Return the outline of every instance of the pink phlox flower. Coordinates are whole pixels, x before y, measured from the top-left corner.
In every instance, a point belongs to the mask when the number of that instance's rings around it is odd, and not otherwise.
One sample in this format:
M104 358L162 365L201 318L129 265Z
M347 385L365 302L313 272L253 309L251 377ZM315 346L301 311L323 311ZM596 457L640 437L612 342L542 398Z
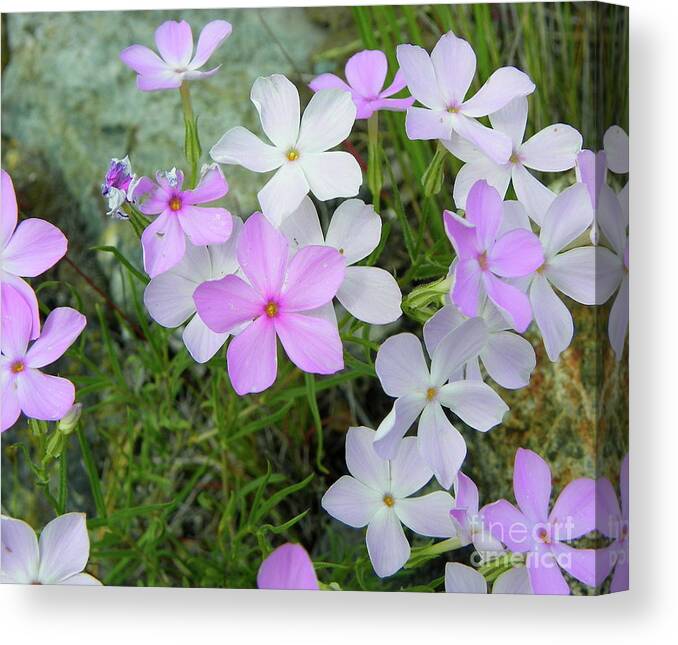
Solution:
M290 261L288 240L260 213L255 213L245 222L237 244L238 262L245 278L233 275L201 284L195 291L194 298L199 316L213 332L222 333L240 328L239 332L230 342L227 353L228 371L234 389L239 395L266 390L275 381L277 370L276 337L280 340L291 361L303 371L320 374L332 374L343 369L343 348L336 324L312 313L332 301L344 278L345 261L335 249L323 246L308 246L298 251Z
M528 95L534 91L535 85L525 73L513 67L503 67L495 71L477 93L469 99L465 99L476 71L476 56L468 42L449 32L441 37L430 55L421 47L409 44L397 46L397 58L411 94L425 107L408 107L406 121L406 132L410 139L436 139L444 141L451 139L454 133L471 143L496 163L505 164L510 158L512 151L512 139L504 133L482 125L476 118L495 113L517 97Z
M68 244L67 239L57 227L41 219L33 218L24 220L17 225L18 211L16 196L11 178L6 171L0 170L0 289L2 301L1 310L11 310L13 301L20 300L24 301L30 309L32 321L30 332L30 339L36 338L40 333L40 322L38 302L32 287L22 278L38 276L50 268L66 254Z
M144 267L151 279L177 265L185 255L186 238L195 246L226 243L233 231L233 220L229 211L220 207L206 207L200 205L220 199L228 193L228 185L220 168L216 164L204 167L196 189L183 190L184 174L179 170L173 169L167 172L159 172L156 176L157 184L147 184L145 197L141 203L140 210L147 215L157 215L153 222L145 229L141 237ZM134 198L142 198L138 188Z
M29 346L32 319L29 307L18 298L9 308L3 308L2 313L0 347L1 424L0 431L8 430L17 420L22 411L29 418L55 421L61 419L73 406L75 395L74 384L63 378L44 374L40 369L59 359L81 333L86 323L86 317L69 307L56 308L49 314L39 337Z
M223 20L216 20L207 24L200 33L195 55L193 53L193 36L191 26L185 21L167 21L160 25L155 32L155 42L160 56L144 45L133 45L120 52L120 60L137 73L137 87L143 91L151 91L180 88L182 82L210 77L218 71L220 65L208 71L199 71L215 51L230 34L232 30L231 24Z
M469 566L456 562L448 562L445 567L445 592L450 593L473 593L484 594L488 592L486 579L479 571ZM492 585L492 594L533 594L527 569L523 566L515 566L498 576Z
M488 530L512 552L524 554L532 588L535 594L553 594L568 595L571 591L560 569L565 570L576 579L590 586L598 586L610 571L600 553L593 549L577 549L565 543L583 536L596 528L596 482L589 478L582 478L571 481L561 492L549 513L550 498L552 489L550 468L546 462L533 451L520 448L516 454L514 467L513 484L517 507L503 499L484 507L483 517Z
M487 296L497 306L515 330L521 333L526 330L532 318L530 303L525 293L505 280L529 275L543 264L544 257L539 239L530 231L523 229L514 229L500 235L504 210L503 202L498 192L482 179L474 184L467 198L466 218L461 217L450 211L444 211L445 230L458 256L451 299L465 316L476 317Z
M363 50L350 57L346 63L345 70L346 82L333 73L325 73L314 78L309 85L314 92L324 89L338 89L350 92L357 109L356 119L368 119L375 112L380 110L401 111L405 110L415 102L413 97L393 99L389 98L406 87L405 78L399 69L391 84L384 90L384 85L388 68L388 64L385 54L379 50Z
M282 590L319 590L319 582L311 560L307 551L300 544L287 543L278 547L262 561L257 574L257 587L261 589Z

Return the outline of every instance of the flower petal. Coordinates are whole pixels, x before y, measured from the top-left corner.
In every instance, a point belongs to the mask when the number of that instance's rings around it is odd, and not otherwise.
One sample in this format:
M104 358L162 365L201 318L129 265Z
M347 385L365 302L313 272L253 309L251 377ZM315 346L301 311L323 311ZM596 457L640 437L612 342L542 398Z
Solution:
M536 274L530 286L529 297L535 320L541 333L548 356L553 362L557 361L560 355L571 343L574 331L572 316L566 306L554 291L546 278L542 275Z
M433 355L436 348L442 339L459 326L466 319L456 307L450 304L444 306L433 315L423 326L423 333L426 347L429 355Z
M317 91L312 97L305 110L302 118L298 141L296 143L296 148L301 154L302 159L308 153L323 152L332 148L348 138L356 118L356 107L350 92L334 89Z
M392 409L377 429L374 441L374 447L377 454L384 459L395 459L402 444L402 439L425 407L426 400L423 394L413 393L401 397L396 400Z
M142 76L155 77L164 76L173 69L153 51L145 46L136 44L128 47L121 52L119 56L122 62L138 74Z
M519 448L516 453L514 465L513 486L516 500L522 512L534 523L546 523L548 516L548 510L551 492L551 472L547 463L535 451Z
M267 77L258 77L254 83L251 92L251 99L259 114L263 129L270 140L276 147L284 153L295 146L299 135L300 113L299 95L295 86L284 76L280 74L274 74Z
M274 319L276 331L289 358L297 367L306 372L318 374L333 374L343 369L344 365L343 356L343 348L337 327L326 320L302 314L286 312Z
M503 573L498 576L493 584L492 589L492 594L531 594L533 593L527 568L524 566L516 566Z
M400 521L392 508L382 507L371 520L368 526L366 539L369 556L376 574L382 578L392 575L402 568L409 558L410 554L410 546L404 534Z
M346 64L345 69L346 78L351 87L355 90L362 96L368 98L375 98L381 91L385 81L388 66L385 54L379 50L364 50L355 54L349 58Z
M59 307L51 311L46 320L40 336L33 344L26 354L26 365L31 368L39 368L54 362L63 355L66 351L75 341L83 330L86 324L86 317L74 309L67 307Z
M335 89L350 92L353 90L346 82L336 75L331 73L324 73L316 77L309 83L309 87L315 92L325 89Z
M337 520L355 528L361 528L367 525L377 513L381 511L384 507L383 497L384 493L370 488L356 479L345 474L331 486L322 497L321 502L322 508Z
M444 491L436 491L420 497L405 499L398 499L393 507L401 522L406 526L419 535L444 538L456 536L456 529L450 516L450 511L453 505L453 500L450 494Z
M466 209L466 217L475 227L479 246L478 251L487 251L494 243L503 215L503 206L502 199L498 192L484 180L480 180L472 186L467 198Z
M509 164L501 165L484 156L477 161L465 164L457 174L454 184L453 197L457 208L466 209L468 195L471 189L478 181L483 180L497 191L502 199L505 195L512 176Z
M264 315L259 317L244 330L231 340L227 352L228 371L232 386L238 395L261 392L271 386L275 380L277 371L276 332L271 319Z
M534 544L531 533L532 523L514 506L504 499L502 499L483 507L483 515L484 525L493 537L501 542L511 551L515 553L522 553L530 551Z
M68 243L66 238L57 227L41 219L32 218L23 221L19 224L7 245L2 252L2 270L17 276L32 277L39 275L51 267L65 255Z
M433 140L438 139L447 140L452 136L453 128L453 122L452 115L443 109L432 109L416 107L411 107L407 109L405 127L408 138L412 140Z
M228 184L220 168L214 163L201 177L199 183L195 189L184 191L182 195L184 203L194 205L214 201L226 195L228 191Z
M608 256L616 257L603 247L586 246L573 249L557 255L550 260L546 266L544 272L549 281L554 286L571 298L583 304L593 305L607 300L619 284L618 272L605 271L605 265L598 265L598 259ZM595 274L603 268L603 274Z
M230 332L240 325L261 315L266 302L252 287L239 277L234 275L228 275L219 280L204 282L195 289L193 296L195 306L200 317L211 330L217 333L223 333Z
M623 256L627 243L626 226L625 219L621 205L617 196L609 186L603 184L600 191L596 213L596 219L603 233L611 245L617 255Z
M359 164L352 154L342 151L332 151L330 152L306 153L300 159L301 165L310 189L318 200L325 201L341 197L353 197L358 194L362 181L362 174Z
M299 544L286 543L277 548L261 563L257 575L257 588L262 589L291 590L319 590L319 583L311 560L306 550Z
M280 310L286 312L294 312L305 311L321 307L332 300L343 281L345 272L345 263L340 253L333 248L325 246L308 246L299 250L289 263L286 276L284 289L280 297Z
M365 427L351 427L348 431L345 444L346 462L349 473L356 479L368 487L383 494L389 490L389 465L387 461L380 458L374 450L375 431Z
M463 218L451 211L445 210L443 213L444 223L447 236L460 259L476 258L481 252L480 245L478 241L476 228L470 220Z
M603 140L604 149L607 159L607 166L613 173L620 174L625 174L629 172L629 138L625 131L620 127L615 125L610 127L605 133Z
M230 212L225 209L216 207L204 207L185 205L178 215L179 221L191 244L198 246L213 244L223 244L229 239L233 229L233 220Z
M25 356L31 333L32 323L32 311L19 293L3 284L2 289L0 347L4 356L11 360Z
M401 72L411 93L417 100L428 108L440 110L447 108L438 86L437 78L431 58L425 50L418 46L407 44L397 45L396 54Z
M483 594L487 593L487 584L483 575L471 567L457 562L448 562L445 567L445 591L448 593L472 593Z
M525 229L513 229L497 240L488 256L490 271L502 277L515 278L529 275L538 269L544 262L544 253L542 249L542 244L535 234Z
M441 406L437 403L431 403L425 407L419 423L417 436L418 446L424 460L433 471L436 478L442 487L446 489L450 488L464 460L467 451L465 441L457 429L450 423Z
M411 495L419 490L429 482L433 476L433 472L424 461L419 450L416 437L406 437L401 440L396 453L390 461L390 491L395 498L400 500Z
M441 37L431 52L431 61L433 65L438 86L446 106L451 107L457 107L463 102L475 74L476 68L476 56L471 46L467 41L457 37L454 33L450 31Z
M7 242L11 237L16 227L18 209L13 183L9 174L4 170L0 170L0 250L4 248Z
M528 102L526 96L519 96L508 103L501 109L489 115L489 118L493 128L502 132L510 137L515 151L519 149L522 144L526 126L528 110Z
M83 571L89 558L90 543L86 525L85 513L67 513L56 518L47 524L41 533L39 541L40 553L39 579L42 584L55 584Z
M397 282L389 272L376 267L358 266L346 267L344 279L336 295L338 300L350 314L359 320L372 324L386 324L396 321L402 314L401 308L402 296Z
M482 296L485 294L482 280L483 274L476 259L467 259L459 262L456 266L454 284L451 297L453 302L464 315L471 317L477 317Z
M627 273L623 279L618 293L611 309L608 324L608 335L616 357L616 361L621 361L624 352L625 342L629 320L629 278Z
M527 567L531 586L535 594L540 595L569 595L570 591L569 587L559 567L555 556L549 548L539 543L536 550L528 555L527 560Z
M361 199L351 199L343 202L335 211L330 222L326 238L326 243L340 251L349 265L364 259L376 248L380 241L382 224L380 216L376 213L373 206L365 204Z
M304 197L308 194L310 187L302 167L296 162L290 162L280 167L259 192L257 196L263 212L268 220L275 226L280 226L284 219L298 208ZM343 154L341 153L321 153L325 154Z
M287 237L290 243L291 249L295 251L309 245L322 245L325 243L321 226L317 211L311 199L307 196L305 196L299 206L292 214L285 218L281 225L279 230Z
M11 311L16 307L20 307L24 304L28 309L28 315L31 321L29 329L29 338L34 339L38 337L40 333L40 316L39 307L36 295L34 291L27 281L19 277L14 276L8 273L4 273L0 282L0 298L2 298L1 310L6 312Z
M232 33L232 28L231 24L223 20L215 20L208 23L201 31L196 49L195 55L189 64L192 69L196 69L204 65L214 52L221 44Z
M578 580L590 586L594 587L601 583L604 578L597 575L597 568L601 567L597 563L597 551L593 549L576 549L568 545L561 543L555 543L553 546L553 551L557 559L559 566L565 570Z
M522 203L531 219L541 226L544 217L556 196L555 193L545 186L538 180L521 164L514 164L512 168L512 180L514 189L520 203Z
M466 424L475 429L484 432L499 424L508 410L508 407L497 393L485 383L476 381L459 381L445 385L440 389L439 398L441 404L447 407Z
M0 583L32 584L37 581L37 577L40 557L38 543L34 530L25 522L4 516L0 516L0 549L2 565L0 572Z
M143 253L144 268L148 275L153 278L177 265L184 256L186 243L184 232L177 217L166 211L155 219L144 231L141 238Z
M501 311L517 332L522 333L527 329L532 318L532 310L527 296L519 289L503 281L489 273L483 273L483 284L489 298Z
M21 413L21 409L18 400L16 388L16 380L8 369L6 368L5 357L3 356L0 361L0 433L9 429L15 424Z
M524 165L535 170L546 172L561 172L573 168L575 164L577 155L580 151L583 142L581 134L572 127L561 123L558 123L547 127L538 132L525 142L520 149L520 156Z
M552 203L543 220L540 233L540 239L547 257L551 257L576 239L586 230L593 220L593 210L587 189L583 184L575 184L558 195Z
M73 384L66 379L44 374L36 369L28 368L21 373L20 377L16 379L18 401L24 414L28 417L42 420L55 421L61 419L73 405L75 398L75 390Z
M191 28L188 22L182 20L181 22L175 21L166 21L157 28L155 34L155 43L162 57L170 67L177 68L186 68L190 62L193 51L193 38Z
M211 158L220 163L240 165L254 172L267 172L279 168L285 161L284 153L276 148L263 142L255 135L244 127L238 126L227 131L211 149L210 154Z
M528 385L532 371L536 366L536 355L530 342L518 335L508 331L490 333L487 345L480 353L480 357L489 376L499 385L508 389L519 389Z
M596 516L597 512L596 495L596 482L589 478L578 478L566 485L555 502L549 517L549 521L554 527L558 541L569 541L583 536L596 528Z
M102 586L102 583L100 581L89 574L85 573L79 573L63 580L58 584L65 585L88 586Z
M393 397L400 397L413 392L425 392L429 383L429 371L424 356L421 343L415 335L410 333L402 333L389 337L379 348L375 362L376 373L386 394Z
M436 385L442 385L467 362L476 356L488 342L488 333L487 328L483 320L479 318L474 318L463 322L441 340L432 355L431 370L431 382Z
M390 85L382 91L380 92L379 96L383 99L399 92L408 86L402 71L398 69L395 74L393 79ZM409 102L408 108L415 101L414 97L409 97L406 99L394 99L393 103L400 101L405 101Z
M453 127L456 132L471 143L489 158L498 164L504 164L508 162L512 152L512 144L511 139L500 131L489 128L472 118L460 113L453 116Z
M469 117L481 117L498 111L515 98L528 95L535 91L535 86L527 74L513 67L503 67L496 70L474 96L462 104L462 112Z
M137 76L136 83L138 89L142 91L155 91L167 89L178 89L182 83L182 75L174 72L170 69L158 75L148 76Z
M211 330L202 320L199 315L194 315L184 330L182 336L183 341L188 351L194 360L199 363L204 363L210 360L219 350L230 336L229 332L223 333L218 333Z

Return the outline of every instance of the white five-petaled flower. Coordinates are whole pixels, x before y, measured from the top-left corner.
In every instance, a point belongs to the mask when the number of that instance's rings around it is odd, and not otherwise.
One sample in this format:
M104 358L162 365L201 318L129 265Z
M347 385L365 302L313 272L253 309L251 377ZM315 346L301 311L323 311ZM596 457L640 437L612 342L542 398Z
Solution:
M469 566L455 562L447 562L445 569L445 591L449 593L472 593L487 594L487 582L481 573ZM504 572L497 577L492 586L492 594L529 594L533 593L526 566L516 566Z
M0 516L0 583L35 584L101 585L100 581L87 573L83 573L88 561L90 545L84 513L67 513L56 518L47 524L42 531L38 540L34 530L25 522L4 516Z
M310 198L306 197L297 210L282 223L281 230L291 242L291 249L295 250L310 245L324 245L336 248L345 259L347 266L344 279L337 293L337 299L355 318L371 324L385 324L393 322L400 317L402 296L397 283L391 274L381 268L370 266L352 266L369 255L380 243L382 220L372 207L357 199L347 200L338 207L332 217L325 238L322 231L317 212Z
M449 32L442 36L430 54L420 47L408 44L397 46L397 58L411 94L425 107L411 107L407 109L406 130L409 139L429 139L449 140L455 133L477 147L497 163L504 164L509 160L512 150L512 141L505 133L487 127L478 122L476 118L495 113L516 97L528 95L534 91L535 85L525 73L513 67L504 67L495 71L477 93L469 99L465 98L476 71L476 55L468 42Z
M300 205L303 198L310 190L320 201L357 195L362 181L361 167L352 155L343 151L329 151L347 138L356 119L356 107L349 92L333 89L321 90L314 94L300 120L300 103L297 88L283 75L276 74L258 78L252 87L251 98L259 114L263 129L272 144L265 143L244 127L239 126L227 131L211 150L210 155L216 162L241 165L252 171L261 173L276 170L275 174L257 194L263 213L276 227Z
M395 573L409 560L410 546L403 530L401 523L420 535L432 537L454 537L455 529L449 514L453 503L452 497L446 491L437 491L415 498L410 497L429 482L434 474L421 459L414 437L399 440L393 460L382 460L374 450L374 431L365 427L349 428L346 440L346 463L351 476L345 474L327 490L321 501L322 507L336 519L355 528L368 527L366 539L370 560L378 576L385 577Z
M236 244L243 222L237 217L233 217L233 231L228 241L222 244L203 246L194 246L187 240L185 255L179 264L152 279L147 286L144 293L144 302L152 318L161 325L168 328L175 328L189 320L182 334L183 342L194 360L200 363L209 361L229 338L230 332L218 333L211 330L202 320L196 310L193 294L200 284L237 273L239 269L236 253Z
M380 425L375 436L375 450L383 458L391 458L395 455L402 437L419 417L417 444L423 458L444 488L450 487L466 455L466 444L461 434L449 421L443 410L444 405L469 426L483 432L500 423L508 407L495 391L485 383L476 381L447 382L466 363L478 354L487 343L487 328L481 319L472 319L463 323L444 337L435 347L429 370L419 338L410 333L401 333L387 339L379 349L375 364L376 371L385 393L396 398L392 410Z
M498 163L458 135L453 135L452 140L442 142L451 152L465 163L455 178L453 195L457 208L464 209L468 192L476 181L484 179L504 197L511 181L518 198L532 218L541 225L541 217L546 211L555 197L554 193L531 174L528 169L546 172L561 172L573 168L582 145L582 135L571 126L559 123L548 126L523 142L527 120L528 102L526 97L520 96L498 111L488 116L493 128L509 137L512 143L512 151L507 163Z

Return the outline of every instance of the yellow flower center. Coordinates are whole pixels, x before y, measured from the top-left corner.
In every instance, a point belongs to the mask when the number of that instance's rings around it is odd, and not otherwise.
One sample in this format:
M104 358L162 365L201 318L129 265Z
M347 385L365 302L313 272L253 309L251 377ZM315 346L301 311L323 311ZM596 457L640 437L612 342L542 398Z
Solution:
M431 387L427 389L426 396L426 400L431 401L436 397L437 393L437 388L433 387Z
M543 543L548 544L550 543L550 539L548 533L546 529L542 527L540 527L537 531L536 535L537 539Z
M515 153L513 153L510 157L509 161L513 164L516 164L520 162L520 160L517 154Z
M265 312L268 317L272 318L276 316L278 312L278 306L276 302L271 301L266 305L265 310Z
M16 374L17 373L23 372L25 368L25 364L21 361L16 361L16 362L12 364L11 368L10 368L12 372Z
M455 114L459 113L460 109L458 106L449 106L447 109L448 113Z
M300 157L299 152L295 149L290 149L287 154L287 159L290 161L295 161Z
M489 266L488 260L486 251L484 252L478 256L478 262L482 271L487 271Z
M384 495L383 500L384 504L389 508L394 506L395 502L395 501L392 495L388 494Z
M180 198L176 196L170 199L169 205L170 209L175 212L180 210L182 207L182 202Z

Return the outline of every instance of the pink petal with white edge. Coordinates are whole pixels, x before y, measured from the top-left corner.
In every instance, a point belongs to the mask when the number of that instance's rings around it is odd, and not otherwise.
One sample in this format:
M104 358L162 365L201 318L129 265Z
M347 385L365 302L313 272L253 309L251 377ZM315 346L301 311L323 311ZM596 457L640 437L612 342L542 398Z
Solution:
M555 502L549 517L549 522L554 525L558 541L569 541L581 537L595 529L597 509L596 500L596 482L589 478L580 478L572 481L563 489Z
M368 526L366 539L369 556L376 574L382 578L392 575L402 568L409 558L410 554L410 547L403 530L400 521L394 511L384 505L382 509L373 517Z
M24 279L5 273L0 282L0 297L2 300L1 311L9 311L13 307L12 303L21 303L15 306L24 305L28 307L31 320L30 338L34 339L38 337L40 333L40 316L39 307L36 295L33 289Z
M398 69L390 85L382 91L380 92L379 96L383 99L397 93L402 90L408 85L402 71ZM414 97L409 97L406 99L394 99L394 101L408 101L410 106L415 101Z
M182 336L183 341L188 351L194 360L199 363L204 363L210 360L222 347L230 335L228 332L222 333L213 332L202 320L199 315L195 315L184 329Z
M297 312L311 310L322 306L331 301L335 295L344 278L345 270L345 261L338 251L333 248L324 246L308 246L299 250L289 263L287 271L285 287L280 298L280 310L286 312Z
M455 278L452 293L452 300L462 313L470 317L474 317L478 315L479 307L481 303L481 298L484 294L483 278L483 274L476 259L466 259L458 262L455 271Z
M182 78L180 74L177 74L171 71L167 71L162 74L155 76L137 76L136 84L138 89L142 91L158 91L168 89L178 89L182 83Z
M354 528L361 528L367 525L380 510L385 507L383 501L384 491L374 489L367 486L355 478L345 475L331 485L321 499L321 505L323 509L336 519Z
M401 308L402 296L398 283L392 275L386 271L377 267L357 266L346 267L345 277L337 293L337 298L344 308L353 316L359 320L372 324L387 324L395 321L401 316L402 312Z
M40 558L39 579L42 584L57 584L70 577L83 571L89 557L90 544L86 524L85 513L67 513L56 518L47 524L41 533L39 542L40 548Z
M539 268L544 262L544 253L542 249L542 244L535 234L530 231L522 229L514 229L499 238L488 255L488 263L491 271L501 277L514 278L528 276Z
M28 305L23 299L20 294L13 289L2 284L2 308L0 312L1 316L0 347L3 355L10 360L24 357L31 334L32 324L32 313Z
M417 492L429 482L433 476L433 472L423 459L418 447L416 437L406 437L401 440L396 453L390 462L390 491L395 499L403 499Z
M478 251L487 251L494 243L503 215L503 201L498 191L482 179L473 185L466 200L466 217L469 222L474 225L479 246Z
M535 594L540 595L569 595L570 591L569 587L559 567L555 556L549 547L542 544L538 543L536 550L530 553L527 558L527 567L531 586Z
M309 83L309 87L315 92L325 89L336 89L348 92L352 92L352 89L346 82L336 75L331 73L325 73L316 77Z
M489 386L482 382L469 380L450 383L441 388L439 394L440 403L447 407L465 423L478 431L485 432L499 424L508 410L508 407L497 393Z
M216 20L208 23L201 31L194 56L190 63L191 69L196 69L204 65L213 53L232 32L232 28L231 24L223 20Z
M348 138L355 121L356 109L351 93L335 89L327 89L315 93L309 102L302 117L298 139L295 146L303 158L304 153L323 152L332 148Z
M535 85L525 73L513 67L504 67L495 71L475 95L470 99L464 102L462 106L462 112L470 117L481 117L498 111L515 98L531 94L535 89Z
M534 135L523 144L520 150L520 155L524 165L535 170L546 172L560 172L568 170L574 167L577 155L580 152L583 140L581 134L571 126L559 123L547 127Z
M257 196L263 212L268 220L275 226L280 226L286 217L296 210L310 190L309 183L303 169L298 161L286 163L278 169L259 192ZM325 154L342 154L340 153L321 153ZM312 155L305 155L306 159Z
M333 374L343 369L344 365L343 356L343 348L337 327L325 320L301 314L285 312L274 319L275 329L286 352L291 361L303 371L318 374Z
M432 469L437 480L443 488L450 489L466 455L467 450L465 442L461 434L449 421L439 403L429 403L422 412L417 433L418 448L426 464Z
M421 47L408 44L402 44L397 47L396 54L400 66L400 70L404 77L411 93L417 100L428 108L438 110L443 110L447 107L438 86L435 70L429 54Z
M425 393L429 383L429 370L426 364L420 340L414 334L408 333L402 333L390 337L383 342L377 354L375 365L377 375L386 394L393 397L399 397L415 392Z
M124 64L140 75L150 77L166 76L169 71L171 71L171 67L164 61L153 51L147 47L142 45L133 45L123 50L120 54L120 58Z
M453 537L457 532L450 516L450 511L453 505L453 500L450 494L444 491L436 491L420 497L404 499L398 499L393 507L398 517L403 524L419 535L442 538Z
M468 141L494 162L498 164L504 164L508 162L512 152L512 143L510 138L501 132L487 127L476 120L464 114L460 113L451 115L453 128L459 135Z
M305 549L297 544L287 543L275 549L261 564L257 574L257 588L262 589L293 590L319 590L319 583L311 560Z
M254 172L267 172L278 168L285 162L285 157L282 151L262 141L255 135L244 127L238 126L226 132L212 148L210 152L211 158L220 163L241 165Z
M193 39L191 27L186 21L167 21L162 24L156 29L155 36L155 42L162 58L167 62L170 67L177 68L186 68L190 62L193 51Z
M192 245L201 246L212 244L223 244L229 239L233 229L233 220L230 212L223 208L211 207L204 207L185 205L177 215L181 226Z
M535 320L542 336L547 353L551 361L557 361L561 353L570 345L574 332L574 327L572 316L566 306L554 291L548 281L543 275L536 274L530 286L529 297Z
M22 221L17 228L2 253L2 260L3 270L15 275L25 277L36 277L51 267L65 255L68 243L66 238L57 227L41 219L32 218Z
M33 529L25 522L4 516L0 516L0 552L2 556L2 568L0 572L0 583L32 584L37 581L40 556L37 537Z
M493 537L501 542L511 551L515 553L522 553L530 551L535 545L531 534L532 524L518 509L506 500L502 499L483 507L483 514L484 524Z
M302 154L299 160L310 189L318 200L324 201L341 197L353 197L357 195L363 180L360 166L352 154L342 151L329 151L331 152L308 153Z
M456 36L453 32L448 32L440 38L431 53L431 60L434 68L438 86L447 107L458 107L463 101L474 77L476 69L476 55L468 42Z
M18 213L16 198L12 180L9 174L4 170L0 170L0 251L5 245L12 235L17 223L17 211Z
M263 314L266 301L252 287L239 277L234 275L228 275L219 280L204 282L195 289L193 297L197 311L201 318L210 329L217 333L224 333L229 332L238 326Z
M487 584L483 575L471 567L460 563L452 562L448 562L445 567L445 591L448 593L470 593L483 594L487 593Z
M276 334L271 319L266 316L261 316L253 322L243 331L231 340L227 352L228 371L231 382L236 393L241 396L245 394L261 392L271 386L275 380L277 372Z
M86 326L86 317L74 309L67 307L60 307L53 310L46 319L41 335L33 344L26 354L26 364L31 368L40 368L54 362L63 355L66 351L75 341Z
M66 379L44 374L36 369L28 368L23 371L16 380L18 401L24 414L28 417L42 420L53 421L61 419L71 408L75 399L75 389L72 383Z
M516 453L514 465L513 486L516 500L522 512L534 523L547 523L549 503L551 492L551 472L547 463L536 453L530 450L519 448Z
M220 168L215 164L204 173L195 189L184 191L182 195L183 202L187 204L196 204L207 203L219 199L227 194L228 190L228 184Z
M456 252L460 259L476 258L481 252L480 246L477 235L476 228L470 220L463 218L451 211L445 210L443 216L446 233Z
M184 256L186 243L185 235L178 218L173 213L166 211L155 219L144 231L141 238L143 253L144 268L148 275L153 278L179 263Z
M597 575L597 551L593 549L576 549L568 545L560 543L553 544L553 551L561 568L565 569L569 573L578 580L590 586L594 587L601 583L606 575L602 576ZM601 563L605 558L600 558ZM609 566L607 572L609 575Z
M300 115L299 95L295 86L284 76L280 74L274 74L270 76L257 78L253 85L250 96L259 114L264 131L272 143L281 151L286 152L296 144L299 135Z
M373 445L376 432L366 427L353 427L348 430L345 443L346 463L349 473L356 479L370 488L379 491L387 491L390 483L389 466L388 462L382 459L375 453Z
M349 266L368 256L379 245L382 225L380 216L375 212L373 205L369 205L358 199L350 199L345 201L337 208L332 217L327 232L326 243L340 251Z
M483 285L490 299L502 312L512 325L514 329L520 333L524 332L530 324L532 317L532 310L527 296L519 289L505 282L488 272L482 274Z

